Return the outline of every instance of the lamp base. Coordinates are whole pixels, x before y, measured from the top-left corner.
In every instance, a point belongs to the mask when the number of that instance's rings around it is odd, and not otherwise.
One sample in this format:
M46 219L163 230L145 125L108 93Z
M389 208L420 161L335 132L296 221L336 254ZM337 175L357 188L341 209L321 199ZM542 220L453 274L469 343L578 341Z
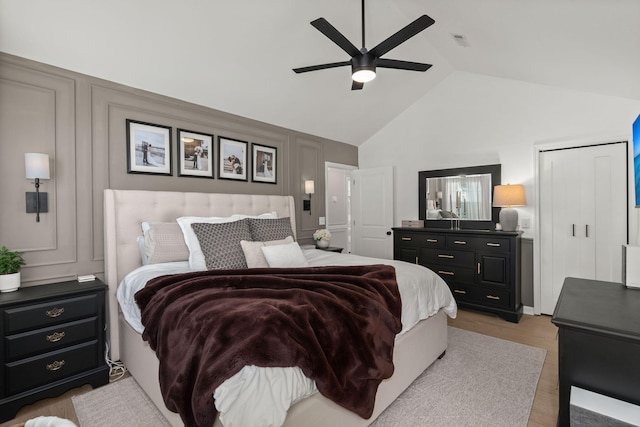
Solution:
M503 231L516 231L518 223L518 213L516 209L512 208L502 208L500 212L499 217L500 222Z

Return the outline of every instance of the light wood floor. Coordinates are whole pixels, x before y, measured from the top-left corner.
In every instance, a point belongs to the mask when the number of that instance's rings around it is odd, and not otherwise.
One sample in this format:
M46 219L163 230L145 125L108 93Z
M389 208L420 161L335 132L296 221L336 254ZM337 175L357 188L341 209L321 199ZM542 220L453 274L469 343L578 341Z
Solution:
M556 333L557 329L550 321L550 316L532 316L524 315L520 322L516 324L502 320L496 316L464 310L460 310L457 319L449 319L449 325L455 327L496 337L532 346L546 349L547 353L540 379L537 388L528 427L546 427L555 426L558 409L558 366L557 362L558 356ZM36 403L22 408L15 419L0 424L0 427L10 427L38 416L56 416L71 420L78 424L71 397L91 390L90 385L85 386L71 390L57 398L45 399Z

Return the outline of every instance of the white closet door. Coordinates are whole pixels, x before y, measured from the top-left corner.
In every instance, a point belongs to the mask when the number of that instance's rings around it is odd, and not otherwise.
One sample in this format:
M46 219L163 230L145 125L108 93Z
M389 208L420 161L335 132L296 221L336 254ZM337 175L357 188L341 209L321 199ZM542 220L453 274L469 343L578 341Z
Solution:
M541 312L552 315L565 278L574 277L613 281L621 281L621 246L627 241L626 164L626 144L621 143L542 152L540 157L541 297Z

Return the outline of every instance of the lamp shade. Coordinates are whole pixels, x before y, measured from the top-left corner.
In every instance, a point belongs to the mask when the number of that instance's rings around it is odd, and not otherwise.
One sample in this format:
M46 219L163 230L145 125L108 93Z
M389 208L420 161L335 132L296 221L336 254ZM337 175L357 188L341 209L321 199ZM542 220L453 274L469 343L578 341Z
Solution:
M49 157L47 154L35 153L25 153L25 163L26 179L50 179L49 162Z
M313 180L307 180L303 183L305 184L305 194L313 194L315 193L314 182Z
M494 187L493 207L507 207L509 208L513 206L526 206L526 199L523 185L512 185L509 184L505 185L498 185Z

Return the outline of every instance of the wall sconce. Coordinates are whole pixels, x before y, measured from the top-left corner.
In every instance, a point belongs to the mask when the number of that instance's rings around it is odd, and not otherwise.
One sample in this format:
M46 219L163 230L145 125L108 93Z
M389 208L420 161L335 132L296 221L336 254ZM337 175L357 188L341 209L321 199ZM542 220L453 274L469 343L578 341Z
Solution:
M35 184L36 192L26 192L26 213L36 213L36 221L40 222L40 212L48 212L48 200L46 191L42 193L39 191L40 179L50 179L49 164L49 157L47 154L33 153L25 153L25 161L26 179L35 179Z
M511 206L526 206L526 200L524 186L519 184L515 185L498 185L494 187L493 206L502 208L499 215L500 223L503 231L516 231L518 223L518 212Z
M311 195L315 193L315 189L314 182L313 180L305 180L304 183L305 193L309 196L309 200L303 200L303 210L305 211L309 211L310 216L311 214Z

